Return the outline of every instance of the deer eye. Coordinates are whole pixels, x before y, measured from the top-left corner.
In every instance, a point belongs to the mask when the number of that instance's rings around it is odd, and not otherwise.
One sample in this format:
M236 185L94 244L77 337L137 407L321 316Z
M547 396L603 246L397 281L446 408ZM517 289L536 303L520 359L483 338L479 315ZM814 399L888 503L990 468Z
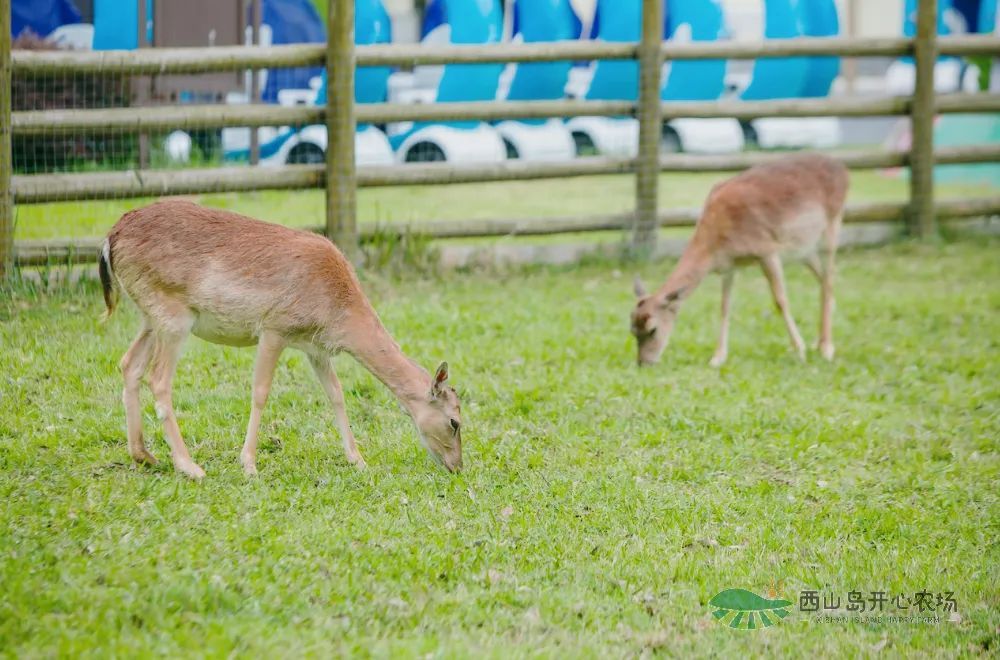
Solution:
M460 427L460 423L455 419L450 419L450 424L453 431L458 432L458 431Z

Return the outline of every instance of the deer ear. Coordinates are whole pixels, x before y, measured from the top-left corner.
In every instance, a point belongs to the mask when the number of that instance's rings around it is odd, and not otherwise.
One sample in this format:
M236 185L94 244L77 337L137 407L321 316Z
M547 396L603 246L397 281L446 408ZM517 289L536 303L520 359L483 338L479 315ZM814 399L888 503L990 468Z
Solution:
M645 297L647 293L646 289L640 277L636 275L633 282L635 297L640 298Z
M686 289L686 287L674 291L666 295L662 301L660 307L666 307L679 300L684 293Z
M440 386L448 380L448 366L447 362L442 362L437 369L433 381L431 391L436 394L440 390Z

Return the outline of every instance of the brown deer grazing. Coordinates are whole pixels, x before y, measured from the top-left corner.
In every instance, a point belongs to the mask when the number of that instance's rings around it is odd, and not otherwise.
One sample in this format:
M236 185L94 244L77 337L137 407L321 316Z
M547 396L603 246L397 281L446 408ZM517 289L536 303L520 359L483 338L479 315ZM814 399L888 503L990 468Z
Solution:
M244 473L255 475L259 424L279 356L286 346L304 351L332 404L348 461L359 467L365 467L349 425L342 389L331 363L331 355L346 350L391 390L413 419L423 443L435 459L453 473L461 468L460 402L454 390L445 384L449 370L443 362L433 377L403 354L369 303L349 262L332 243L323 237L179 200L166 200L126 213L109 232L98 264L108 316L115 310L117 285L134 301L143 316L140 332L120 362L124 378L124 402L129 453L137 463L156 463L143 442L139 387L147 368L158 417L162 420L175 469L192 478L204 477L204 470L192 460L183 442L172 405L171 383L184 339L190 333L214 343L236 346L257 345L250 417L241 456Z
M818 346L823 357L831 361L835 353L832 332L834 261L849 180L846 167L832 159L818 154L803 154L756 166L718 185L711 191L692 237L677 265L664 284L650 295L637 277L634 292L639 299L631 314L631 330L638 342L638 361L640 365L656 364L667 344L680 306L710 271L720 271L722 275L721 327L717 348L710 364L719 368L727 358L731 292L735 267L755 261L760 264L770 285L776 306L782 315L794 350L800 358L805 359L805 346L790 311L784 285L781 255L786 254L802 259L821 283L821 325ZM823 259L816 252L822 237Z

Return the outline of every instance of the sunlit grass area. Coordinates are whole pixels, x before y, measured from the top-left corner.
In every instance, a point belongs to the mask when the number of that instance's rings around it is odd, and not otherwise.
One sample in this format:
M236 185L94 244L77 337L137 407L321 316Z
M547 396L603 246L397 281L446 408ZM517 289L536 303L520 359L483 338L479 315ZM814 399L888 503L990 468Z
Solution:
M1000 377L1000 241L983 237L933 245L908 244L841 254L836 323L837 361L795 361L760 274L750 269L737 275L730 360L720 372L708 367L717 323L718 283L711 279L686 305L662 365L638 371L627 325L632 267L610 262L570 268L535 268L491 277L470 272L394 280L362 272L365 288L404 350L427 367L447 358L463 404L466 471L456 476L439 471L420 447L412 426L384 388L346 356L336 359L353 425L369 467L359 473L344 460L328 405L301 354L285 353L264 419L258 479L246 480L236 460L248 414L253 352L191 341L179 368L173 399L190 449L209 474L202 483L187 482L168 467L140 470L127 461L117 362L138 327L130 305L102 326L100 293L90 284L46 296L21 287L0 301L0 647L11 656L256 656L626 657L654 651L676 656L787 657L810 651L820 657L994 655L1000 623ZM797 607L806 589L827 594L953 592L959 614L939 611L939 623L826 623ZM742 588L767 597L769 588L794 603L786 620L766 630L733 630L713 620L709 599L726 588ZM811 274L788 266L790 301L808 342L815 338L819 294ZM240 208L262 217L312 224L275 201L255 207L246 196ZM146 392L146 440L162 460L168 455ZM580 200L553 193L545 203L552 212L584 208ZM683 189L694 204L711 177L695 177ZM670 263L639 267L647 282L663 278ZM528 210L512 194L495 213ZM627 180L607 179L626 200ZM97 234L114 221L113 216L89 226ZM404 214L405 195L385 207ZM591 182L576 191L603 199Z
M417 228L426 221L509 218L513 219L617 213L634 209L635 177L628 175L614 175L551 180L362 189L358 191L359 222L366 224L408 224ZM17 206L15 236L19 240L102 237L125 211L154 201L150 198L57 203ZM324 193L320 190L310 190L198 195L193 198L207 205L229 209L262 219L298 227L317 227L324 224ZM661 174L659 208L699 208L713 185L731 174L723 173L676 174ZM852 173L851 202L900 201L906 199L908 184L904 178L869 171ZM940 185L937 192L941 198L983 196L997 193L985 185Z

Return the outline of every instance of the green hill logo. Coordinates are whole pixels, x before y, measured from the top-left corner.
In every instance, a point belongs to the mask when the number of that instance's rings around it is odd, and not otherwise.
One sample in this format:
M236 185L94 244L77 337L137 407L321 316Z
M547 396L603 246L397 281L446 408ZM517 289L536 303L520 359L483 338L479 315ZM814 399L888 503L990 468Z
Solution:
M791 602L783 599L766 599L744 589L727 589L714 596L708 603L716 609L712 613L716 620L726 624L731 628L751 630L763 627L770 627L784 618L788 615Z

